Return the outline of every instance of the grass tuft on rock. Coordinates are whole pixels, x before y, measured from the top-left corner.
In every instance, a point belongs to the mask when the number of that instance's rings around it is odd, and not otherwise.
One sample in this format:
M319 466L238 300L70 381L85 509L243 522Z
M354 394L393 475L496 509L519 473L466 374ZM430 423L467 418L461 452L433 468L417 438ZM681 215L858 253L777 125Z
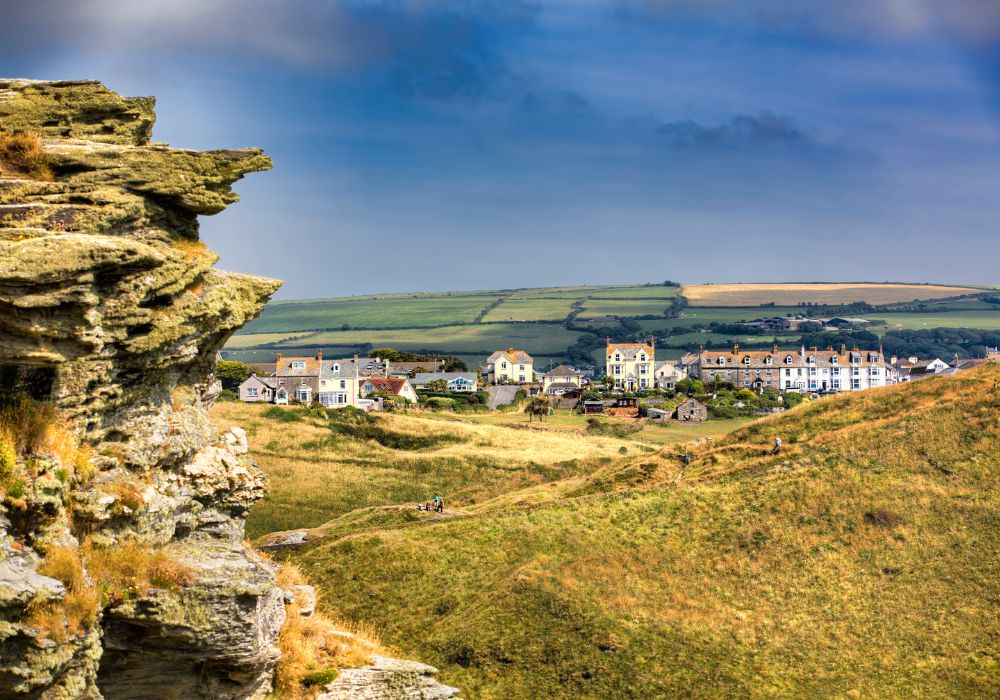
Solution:
M51 181L55 178L45 155L42 139L36 134L22 132L11 134L0 134L0 174L27 176L37 180Z

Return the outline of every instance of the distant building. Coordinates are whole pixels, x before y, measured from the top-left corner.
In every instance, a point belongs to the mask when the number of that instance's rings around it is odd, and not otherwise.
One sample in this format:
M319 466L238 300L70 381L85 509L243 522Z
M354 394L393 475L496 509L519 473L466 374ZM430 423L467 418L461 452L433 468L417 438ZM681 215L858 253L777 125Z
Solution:
M281 398L285 404L291 401L308 404L312 402L319 388L319 379L322 362L322 351L318 351L315 357L306 357L298 356L286 357L279 353L276 357L275 384L276 402ZM282 388L281 397L277 396Z
M696 376L704 382L726 382L760 393L766 386L782 391L805 392L835 392L860 390L897 383L899 371L886 360L881 350L848 350L844 344L837 351L831 347L824 350L803 347L798 350L782 350L775 344L770 351L742 351L737 343L730 351L700 351Z
M708 416L708 411L706 406L695 399L691 398L679 405L676 409L675 416L678 421L689 422L699 422L707 420Z
M255 374L251 374L238 388L238 399L245 402L262 402L271 403L274 399L274 394L276 387L276 383L274 379L270 377L259 377Z
M432 382L441 381L445 383L447 391L458 392L474 392L478 387L478 378L475 372L420 372L408 381L414 389L426 388Z
M565 365L559 365L548 372L541 375L542 381L542 389L543 393L552 394L562 394L568 391L582 388L584 379L582 373L572 368Z
M950 368L948 364L939 358L933 358L935 359L912 362L907 363L911 380L920 378L944 372Z
M533 359L526 351L512 348L505 350L499 350L491 354L487 360L485 367L489 382L496 384L505 383L530 383L534 381Z
M613 389L620 391L634 391L652 388L654 384L654 374L655 350L652 336L647 343L614 343L608 338L606 348L606 373L611 378Z
M400 378L381 378L371 377L363 380L360 389L360 396L367 398L377 393L383 393L401 397L415 404L418 400L416 392L408 379Z
M357 360L327 360L322 362L318 391L316 398L317 402L328 408L358 407L359 391L359 382L362 378L359 374L359 366Z
M672 361L654 362L654 377L655 387L659 389L672 390L675 388L677 382L687 378L687 372L682 368L678 362Z

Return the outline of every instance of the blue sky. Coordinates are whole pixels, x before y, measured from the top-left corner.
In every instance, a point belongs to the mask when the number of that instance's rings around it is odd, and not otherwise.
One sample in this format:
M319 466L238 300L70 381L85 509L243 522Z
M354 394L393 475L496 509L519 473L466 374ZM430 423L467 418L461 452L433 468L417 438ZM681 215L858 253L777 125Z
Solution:
M833 3L792 0L438 0L282 0L34 0L29 4L0 0L0 73L17 78L97 78L122 94L158 96L157 140L194 148L264 146L276 168L236 184L244 201L203 222L203 236L222 256L222 267L285 279L281 299L381 292L660 281L884 280L998 282L1000 233L1000 4L992 0L845 0Z

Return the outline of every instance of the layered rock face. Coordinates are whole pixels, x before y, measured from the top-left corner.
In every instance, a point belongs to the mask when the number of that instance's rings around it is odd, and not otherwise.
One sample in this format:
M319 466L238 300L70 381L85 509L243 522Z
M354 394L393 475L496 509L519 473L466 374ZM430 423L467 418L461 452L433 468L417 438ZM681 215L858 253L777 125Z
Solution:
M198 240L198 215L217 213L238 198L229 187L245 174L270 168L270 160L258 150L197 152L150 143L154 115L152 98L124 98L95 82L45 82L0 80L0 395L8 400L26 397L54 405L88 450L88 476L68 478L57 456L18 457L20 495L0 504L0 697L239 698L265 696L270 690L284 608L271 567L242 545L245 514L263 492L263 476L246 456L246 436L238 429L219 437L209 424L203 407L217 351L234 331L257 315L279 282L213 270L217 257ZM175 589L154 586L102 603L97 613L67 635L47 635L32 623L40 602L66 599L67 584L38 572L54 548L77 549L84 543L107 552L126 545L166 553L191 571L187 581ZM16 134L40 138L45 168L33 173L3 160L3 138ZM88 573L90 583L99 591L103 583Z

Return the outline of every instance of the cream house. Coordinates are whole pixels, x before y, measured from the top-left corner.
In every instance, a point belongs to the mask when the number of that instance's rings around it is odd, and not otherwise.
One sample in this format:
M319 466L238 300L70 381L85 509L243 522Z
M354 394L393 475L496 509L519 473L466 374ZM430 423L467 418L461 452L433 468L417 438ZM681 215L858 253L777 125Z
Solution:
M541 375L543 385L542 389L543 393L562 393L562 391L581 388L583 384L583 375L575 370L564 365L560 365Z
M679 366L679 362L669 361L654 362L654 375L656 388L660 389L671 390L675 388L677 382L687 378L687 374L686 370Z
M613 389L621 391L634 391L654 388L655 382L654 372L655 358L655 351L653 337L646 343L614 343L608 338L606 349L606 374L611 378Z
M534 381L533 358L523 350L509 348L505 350L499 350L490 355L487 361L487 372L493 384L506 383L529 383Z
M318 388L316 396L316 400L325 407L332 408L340 408L348 406L357 407L360 394L358 364L352 360L324 360L321 364L318 380Z

